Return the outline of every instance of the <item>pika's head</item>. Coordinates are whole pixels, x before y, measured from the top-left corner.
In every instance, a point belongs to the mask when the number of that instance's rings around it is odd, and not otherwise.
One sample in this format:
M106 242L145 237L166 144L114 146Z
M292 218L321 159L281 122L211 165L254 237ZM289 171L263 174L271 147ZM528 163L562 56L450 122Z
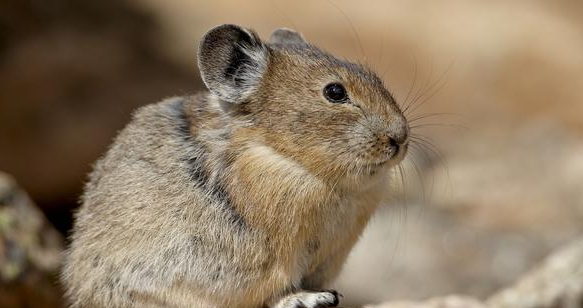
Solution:
M366 67L338 59L306 42L300 33L287 29L278 29L272 34L269 42L263 42L253 31L234 25L220 25L206 33L200 44L198 62L203 81L211 92L218 97L229 114L239 123L243 123L250 134L282 155L294 160L318 176L329 178L343 176L370 176L397 164L402 160L407 150L409 127L402 112L380 78Z

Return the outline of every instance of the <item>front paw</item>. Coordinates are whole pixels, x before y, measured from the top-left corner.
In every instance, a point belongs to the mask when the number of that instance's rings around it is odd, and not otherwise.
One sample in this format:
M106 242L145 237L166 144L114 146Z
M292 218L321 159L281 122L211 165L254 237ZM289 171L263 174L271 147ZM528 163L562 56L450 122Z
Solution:
M327 290L323 291L302 291L297 293L291 294L285 297L276 304L273 308L317 308L334 307L338 306L339 300L339 295L337 291L331 290Z
M306 298L303 301L305 307L310 308L312 307L317 308L333 307L337 307L339 303L339 293L334 290L324 290L322 291L310 292L306 292L307 294Z

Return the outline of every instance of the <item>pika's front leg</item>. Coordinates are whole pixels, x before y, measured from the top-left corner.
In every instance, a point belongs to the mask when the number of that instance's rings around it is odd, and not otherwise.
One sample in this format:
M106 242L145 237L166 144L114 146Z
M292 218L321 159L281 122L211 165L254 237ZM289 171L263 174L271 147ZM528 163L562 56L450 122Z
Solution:
M330 290L324 291L300 291L286 296L270 307L273 308L313 308L336 307L339 302L339 295L336 291Z

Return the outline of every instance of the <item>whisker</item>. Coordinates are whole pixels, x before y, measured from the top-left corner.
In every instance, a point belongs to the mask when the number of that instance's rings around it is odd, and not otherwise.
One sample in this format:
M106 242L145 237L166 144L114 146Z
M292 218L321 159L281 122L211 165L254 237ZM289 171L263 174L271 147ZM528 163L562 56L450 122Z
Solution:
M412 126L410 126L410 129L426 127L451 127L460 129L469 130L469 128L463 125L459 124L455 124L439 123L427 123L423 124L420 124Z
M402 204L406 205L408 203L407 198L406 181L405 176L405 172L404 168L401 163L398 166L399 173L401 178L401 190Z
M382 67L382 57L383 53L384 41L382 38L380 41L380 45L378 59L377 63L378 67Z
M292 19L278 4L276 0L271 0L271 3L273 7L277 10L279 14L285 18L290 23L294 30L300 31L303 29L298 28L296 24L294 23Z
M453 184L450 173L449 168L449 164L445 156L441 152L438 147L429 140L424 137L420 136L412 136L412 144L416 144L416 145L424 148L428 151L432 153L438 161L444 171L445 171L447 179L447 184L445 188L451 188L450 193L453 194Z
M410 160L419 180L419 184L421 185L422 197L423 204L427 204L426 191L425 182L421 171L417 164L417 161L413 155L410 155Z
M426 92L431 94L428 96L419 103L415 103L415 106L408 112L412 113L422 106L436 95L446 85L448 80L445 77L448 75L452 68L455 61L455 59L450 62L450 63L446 69L436 81L429 88L434 90L428 91ZM423 99L422 95L419 99Z
M434 64L433 59L431 59L429 72L422 88L424 90L422 91L421 91L420 95L415 98L415 100L422 98L425 94L431 90L434 85L431 81L430 81L433 75L434 68Z
M355 38L357 42L364 59L365 64L367 61L367 57L363 47L362 42L354 25L345 12L336 4L330 0L326 1L331 5L338 11L341 13L345 20L349 25L353 35Z
M430 70L425 80L421 85L412 100L411 106L408 106L407 110L412 107L414 107L417 101L422 98L425 93L431 89L433 85L430 84L430 81L433 74L433 61L432 61L430 66Z
M417 61L415 56L413 55L415 63L414 70L413 81L411 87L410 87L406 97L402 104L404 109L403 113L405 113L408 108L409 108L408 101L413 90L415 86L417 78L418 70L418 66Z
M420 115L414 118L406 120L409 122L407 123L414 123L414 122L422 119L435 117L442 116L460 116L460 114L456 113L425 113L427 114Z
M414 143L411 144L412 147L419 146L417 149L418 149L418 151L422 157L419 159L424 159L425 164L421 165L424 166L433 165L433 160L431 156L425 150L424 152L424 147L418 144ZM434 173L431 173L430 183L429 190L429 197L433 196L435 184L435 177Z
M420 136L411 136L412 144L418 145L423 147L424 148L429 151L439 159L444 159L443 154L442 156L441 152L437 146L430 140Z

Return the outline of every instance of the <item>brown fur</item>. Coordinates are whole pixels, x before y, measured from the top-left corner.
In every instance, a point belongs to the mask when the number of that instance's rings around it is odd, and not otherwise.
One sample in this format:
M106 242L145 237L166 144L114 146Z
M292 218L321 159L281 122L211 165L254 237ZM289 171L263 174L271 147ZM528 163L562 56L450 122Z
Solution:
M211 91L190 97L174 98L139 109L91 174L78 212L63 274L63 280L73 307L229 307L254 308L277 304L279 300L303 289L314 290L322 288L337 276L344 261L377 206L386 199L390 168L401 160L406 150L408 127L403 115L379 78L366 68L339 60L306 43L300 35L288 30L279 30L271 44L261 42L251 31L232 26L222 26L211 30L201 45L201 59L218 51L222 56L201 65L201 72ZM232 77L260 79L242 81L224 80L220 73L235 48L255 48L245 64L266 61L250 74L239 68L232 74L248 74ZM331 82L341 82L349 92L350 104L332 104L324 98L321 90ZM401 143L401 150L394 155L389 152L389 138ZM225 42L241 37L246 41L236 47Z

